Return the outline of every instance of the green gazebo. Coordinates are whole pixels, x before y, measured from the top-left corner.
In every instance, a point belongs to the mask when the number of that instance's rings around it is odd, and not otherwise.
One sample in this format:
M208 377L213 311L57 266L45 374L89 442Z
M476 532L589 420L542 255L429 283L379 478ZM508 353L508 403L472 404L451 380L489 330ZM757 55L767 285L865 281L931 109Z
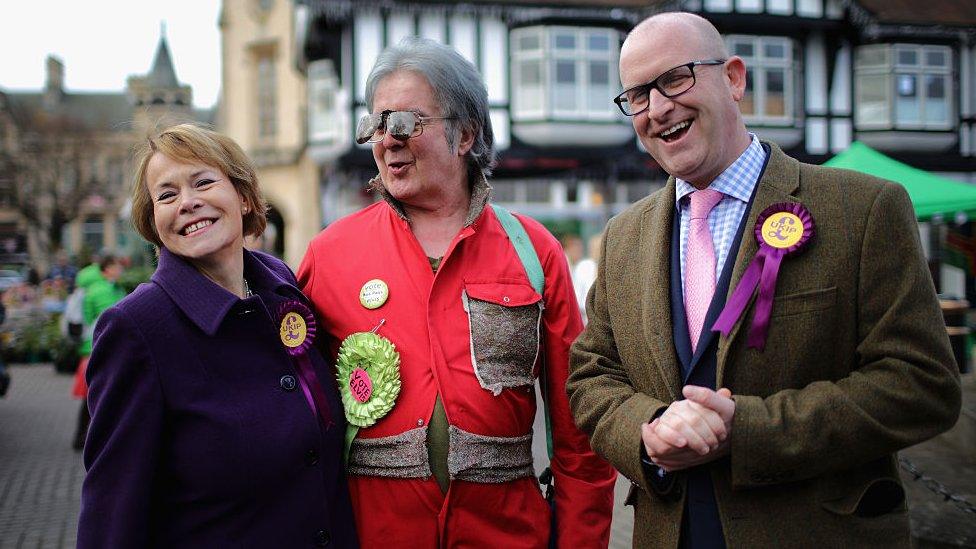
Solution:
M906 188L913 204L918 221L929 221L936 215L949 223L961 216L965 214L965 220L976 219L976 186L945 178L910 166L895 160L858 141L853 143L849 148L824 163L827 166L854 170L899 183Z
M976 236L961 233L952 228L952 224L960 224L970 220L976 220L976 186L941 177L894 160L860 142L855 142L847 149L823 164L828 166L855 170L899 183L906 188L914 207L918 222L929 221L934 225L949 224L944 243L941 231L933 229L930 236L933 259L930 265L937 288L941 288L939 273L942 260L964 269L966 273L965 291L970 300L940 300L954 354L961 372L968 372L971 341L967 317L974 290L973 285L976 272Z

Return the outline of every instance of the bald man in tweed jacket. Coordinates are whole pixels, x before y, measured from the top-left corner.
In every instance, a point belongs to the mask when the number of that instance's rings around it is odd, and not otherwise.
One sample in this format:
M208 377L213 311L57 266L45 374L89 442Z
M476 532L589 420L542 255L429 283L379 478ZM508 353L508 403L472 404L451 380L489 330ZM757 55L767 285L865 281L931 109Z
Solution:
M903 187L858 173L801 164L770 143L761 143L761 167L720 275L696 352L691 353L682 296L679 219L683 212L678 187L714 188L722 172L755 146L735 108L746 86L743 60L728 56L716 30L705 20L689 14L665 14L641 23L629 36L621 52L622 110L631 115L640 140L656 160L673 175L666 186L608 222L595 283L587 299L588 327L574 345L568 391L574 416L597 450L634 483L627 502L635 507L634 547L910 547L907 510L895 453L950 428L958 417L960 402L958 376L934 290L921 250L911 203ZM815 219L816 233L801 253L782 260L764 349L751 348L747 343L756 295L726 337L711 328L759 248L753 230L760 213L772 204L801 203ZM659 80L661 74L711 58L716 66L695 66L692 87L682 92Z

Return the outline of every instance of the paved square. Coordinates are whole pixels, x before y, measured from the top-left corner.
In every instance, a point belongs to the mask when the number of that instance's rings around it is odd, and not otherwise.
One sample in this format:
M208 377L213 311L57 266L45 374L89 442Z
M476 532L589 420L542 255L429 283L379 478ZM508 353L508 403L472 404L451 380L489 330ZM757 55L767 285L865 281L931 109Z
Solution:
M0 398L0 549L75 548L81 488L84 472L81 455L72 450L70 445L76 422L79 402L70 396L72 377L56 374L50 365L11 366L12 384L6 398ZM633 513L622 505L629 483L619 477L617 485L611 548L630 548ZM544 418L540 414L535 425L536 440L535 451L539 468L545 460Z
M81 488L84 472L81 455L70 447L80 403L70 396L72 377L56 374L51 365L10 366L12 384L6 397L0 399L0 549L17 548L73 548L75 544Z

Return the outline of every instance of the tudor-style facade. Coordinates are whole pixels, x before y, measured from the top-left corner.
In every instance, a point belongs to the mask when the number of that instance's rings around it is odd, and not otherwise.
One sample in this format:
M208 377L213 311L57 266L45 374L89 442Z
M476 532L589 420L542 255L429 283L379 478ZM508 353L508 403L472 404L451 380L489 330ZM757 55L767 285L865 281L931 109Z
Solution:
M376 172L368 148L354 144L350 130L366 111L364 85L377 54L407 35L421 35L449 44L474 63L484 77L489 97L490 113L500 158L492 179L495 201L550 222L568 224L573 230L598 231L607 216L647 193L663 179L656 170L647 170L649 158L638 150L631 127L609 99L619 92L618 63L619 47L628 30L645 15L652 13L645 2L614 2L627 9L606 5L564 5L554 2L523 6L503 2L458 4L428 2L380 2L372 8L353 2L308 2L295 7L306 24L305 47L310 92L309 117L309 149L318 159L333 166L322 180L324 225L373 200L361 192L363 184ZM326 126L325 120L333 120L330 132L316 133L313 129Z
M365 80L379 51L409 35L421 35L452 45L479 68L487 86L499 158L492 182L495 200L561 228L587 234L600 230L606 218L664 183L665 176L641 149L628 122L610 101L620 90L617 66L620 45L627 32L643 18L658 12L682 9L699 13L713 22L726 39L730 52L744 58L749 68L749 87L741 105L748 127L801 160L820 163L859 139L902 161L963 180L976 181L976 5L966 0L569 0L560 1L510 0L456 2L379 0L374 2L342 0L227 0L224 15L266 9L290 15L278 38L267 24L251 41L250 49L260 40L289 45L277 60L291 82L278 86L303 86L304 105L278 105L278 112L303 116L295 127L304 132L295 165L310 165L306 175L319 196L320 225L326 225L372 201L363 184L376 172L368 147L355 145L352 135L358 118L366 112L364 93ZM304 218L285 255L292 264L298 262L310 225ZM256 118L261 110L241 101L225 111L231 116ZM224 90L234 87L235 80L225 70Z

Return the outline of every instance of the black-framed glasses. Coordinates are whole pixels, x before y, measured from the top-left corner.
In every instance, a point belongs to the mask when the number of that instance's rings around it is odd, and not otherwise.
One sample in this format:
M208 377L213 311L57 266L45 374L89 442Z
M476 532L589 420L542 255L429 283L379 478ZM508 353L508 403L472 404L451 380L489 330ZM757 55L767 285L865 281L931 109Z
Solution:
M649 108L649 97L651 89L657 89L664 97L673 98L689 91L696 83L694 67L701 65L722 65L727 61L723 59L711 59L694 61L677 66L666 71L650 82L630 88L613 99L625 116L634 116L643 112Z
M360 144L381 142L388 131L396 139L401 141L420 136L423 132L424 126L430 122L436 120L453 119L457 117L442 117L424 116L414 111L395 111L387 110L380 113L364 115L358 123L356 134L356 141Z

